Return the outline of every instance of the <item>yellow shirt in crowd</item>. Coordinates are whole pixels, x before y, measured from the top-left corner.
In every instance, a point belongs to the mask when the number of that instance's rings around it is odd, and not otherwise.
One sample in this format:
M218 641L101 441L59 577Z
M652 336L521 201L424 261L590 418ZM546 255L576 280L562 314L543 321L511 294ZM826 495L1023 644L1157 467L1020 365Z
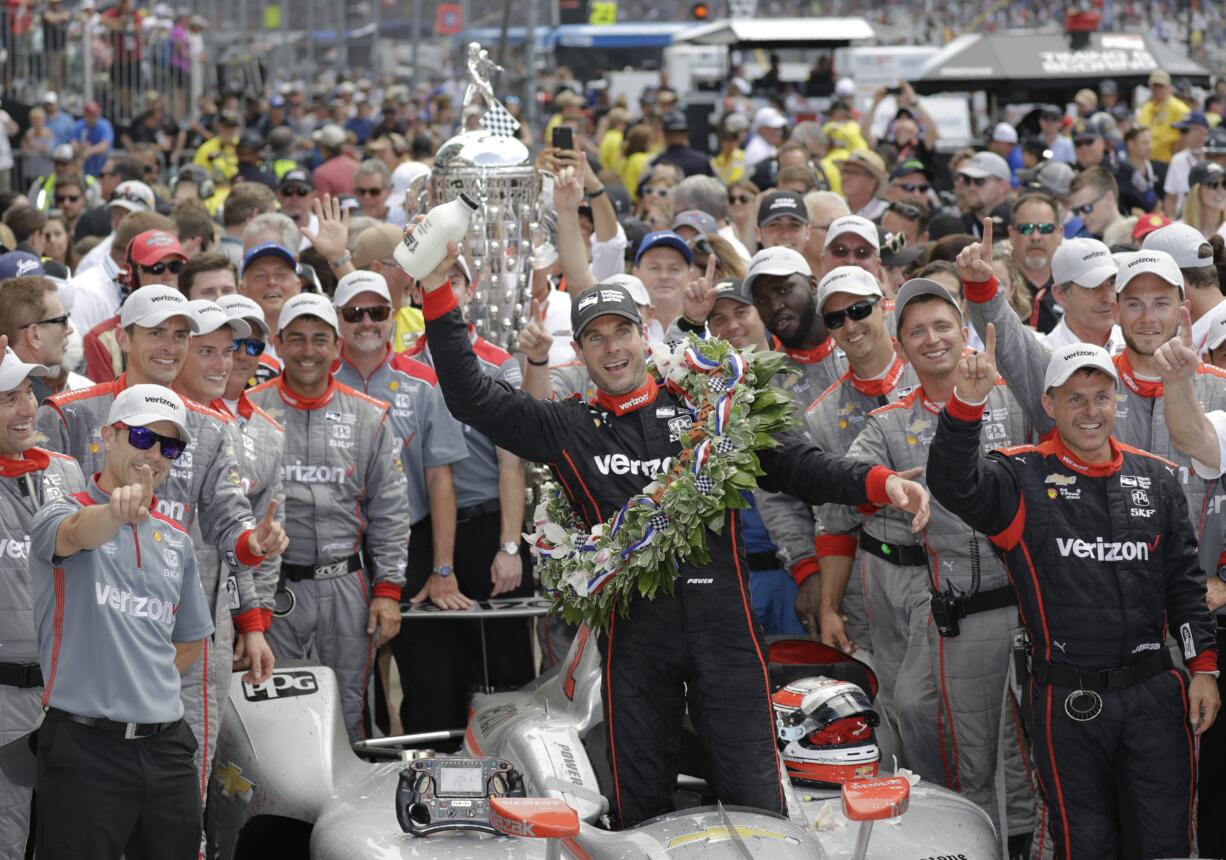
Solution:
M1151 160L1169 162L1172 156L1173 146L1179 141L1180 133L1178 129L1173 128L1174 123L1181 121L1191 110L1186 104L1174 96L1170 96L1158 106L1152 99L1141 106L1137 115L1137 124L1151 130L1152 148Z

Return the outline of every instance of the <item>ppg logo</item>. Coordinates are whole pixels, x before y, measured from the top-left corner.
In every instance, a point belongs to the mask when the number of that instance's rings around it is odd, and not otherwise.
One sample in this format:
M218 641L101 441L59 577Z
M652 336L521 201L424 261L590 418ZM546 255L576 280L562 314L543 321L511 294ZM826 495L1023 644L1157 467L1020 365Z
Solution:
M313 673L308 671L277 671L267 680L258 684L243 681L243 690L246 700L256 702L315 694L318 690L317 680Z

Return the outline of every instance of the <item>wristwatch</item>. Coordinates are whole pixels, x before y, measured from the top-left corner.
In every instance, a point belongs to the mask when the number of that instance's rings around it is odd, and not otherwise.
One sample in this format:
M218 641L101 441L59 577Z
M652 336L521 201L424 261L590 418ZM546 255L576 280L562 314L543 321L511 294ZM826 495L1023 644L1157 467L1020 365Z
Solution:
M329 261L331 268L339 268L351 262L353 258L352 252L346 250L346 253L340 257L333 260Z
M512 556L518 555L521 546L516 542L508 541L500 545L500 551Z
M454 570L452 565L448 564L440 565L433 568L432 572L443 578L446 578L452 576Z

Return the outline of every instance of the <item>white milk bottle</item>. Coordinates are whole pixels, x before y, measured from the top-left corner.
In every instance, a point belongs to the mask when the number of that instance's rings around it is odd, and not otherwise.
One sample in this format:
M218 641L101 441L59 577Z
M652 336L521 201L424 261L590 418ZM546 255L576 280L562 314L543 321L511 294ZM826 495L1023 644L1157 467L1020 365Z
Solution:
M470 219L478 207L478 203L462 192L457 199L431 209L394 250L394 258L403 270L415 279L420 280L430 274L446 257L448 242L461 242L466 235Z

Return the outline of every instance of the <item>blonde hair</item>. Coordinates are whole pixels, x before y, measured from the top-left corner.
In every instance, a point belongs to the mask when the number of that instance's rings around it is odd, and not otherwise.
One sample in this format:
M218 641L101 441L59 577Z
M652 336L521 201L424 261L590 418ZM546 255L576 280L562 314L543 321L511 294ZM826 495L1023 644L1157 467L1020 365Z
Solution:
M1202 221L1208 212L1204 207L1200 199L1201 185L1197 184L1193 186L1185 199L1179 220L1203 233L1206 232L1201 228ZM1219 213L1218 224L1209 225L1208 234L1214 234L1226 218L1226 211Z
M1011 242L996 242L993 247L993 264L999 263L1004 267L1008 275L1005 285L1005 297L1009 306L1023 322L1028 322L1031 314L1033 297L1028 283L1013 258Z

